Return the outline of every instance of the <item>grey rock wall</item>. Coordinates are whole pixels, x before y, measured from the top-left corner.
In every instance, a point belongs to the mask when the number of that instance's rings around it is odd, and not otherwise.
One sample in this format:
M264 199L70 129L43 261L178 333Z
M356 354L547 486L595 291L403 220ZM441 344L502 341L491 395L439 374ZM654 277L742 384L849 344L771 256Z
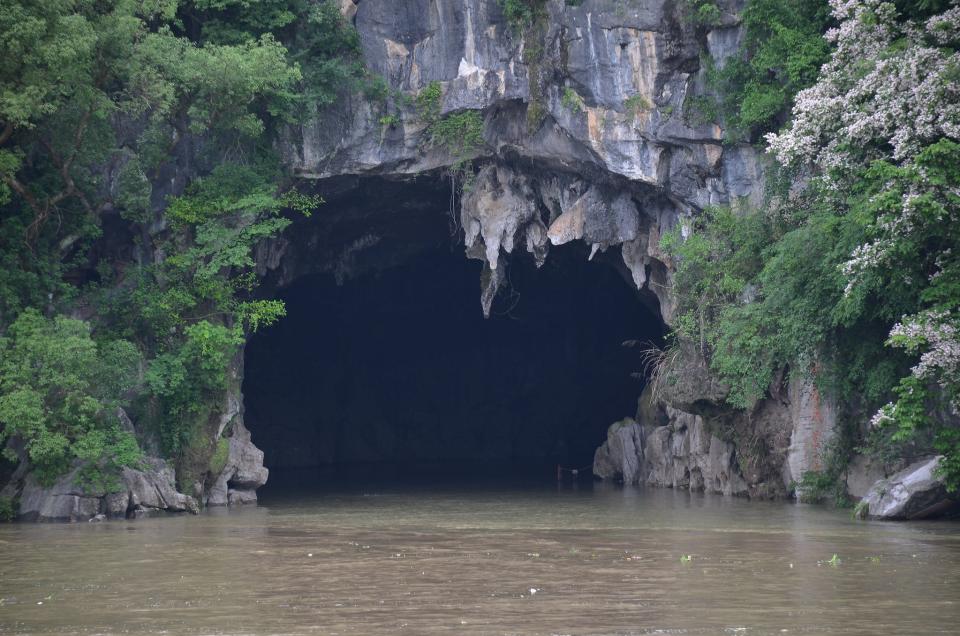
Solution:
M789 405L789 417L792 424L792 429L783 472L784 483L787 487L801 480L804 474L809 471L821 471L824 467L824 459L837 430L836 410L833 404L823 396L819 389L810 378L791 380L788 385Z
M645 445L646 483L654 485L729 495L748 495L748 485L742 476L736 458L734 445L710 434L700 416L682 412L668 407L669 424L649 431Z
M253 444L250 431L245 427L243 397L241 391L243 372L243 356L236 356L229 371L230 388L226 393L216 423L215 437L218 446L226 442L227 456L221 468L211 466L204 477L204 483L195 485L194 490L206 506L221 506L255 504L257 500L256 489L266 484L270 472L264 465L264 453Z
M875 483L887 477L886 467L879 462L863 456L855 456L848 467L845 482L848 495L859 500L866 496Z
M210 506L239 505L257 503L256 489L267 482L269 471L263 464L264 454L252 443L250 433L241 422L234 424L228 442L229 446L227 459L223 469L216 477L212 485L208 490L205 503Z
M641 483L644 479L645 460L644 455L644 428L630 417L610 425L607 439L596 451L593 464L593 474L602 479L631 484Z
M356 22L368 68L384 78L394 95L379 102L353 95L334 113L303 127L286 142L286 157L301 177L325 180L350 175L377 175L400 179L447 168L461 158L428 143L425 123L412 105L416 95L434 81L441 87L440 113L473 109L484 117L484 145L471 156L477 176L460 207L467 256L485 261L482 303L487 312L505 271L504 255L523 248L542 263L552 246L578 240L591 245L591 253L618 248L636 286L657 293L666 321L672 318L672 302L667 293L670 266L658 248L661 235L705 206L760 197L763 171L760 160L751 146L723 145L723 130L715 124L699 124L687 112L688 97L704 92L700 42L692 26L677 15L676 3L657 0L627 3L589 0L574 8L561 0L547 1L548 19L520 32L507 24L496 0L367 0L343 3L344 13ZM724 26L706 35L712 52L722 59L736 49L739 30L732 10ZM380 124L385 115L397 120L393 126Z
M701 417L666 407L667 423L659 426L651 423L640 423L630 418L614 424L609 428L607 441L597 449L592 472L599 478L631 485L647 485L729 495L749 495L749 487L740 473L734 445L710 434Z
M700 57L706 52L719 66L736 53L742 40L737 1L721 2L722 24L702 32L680 16L680 3L663 0L586 0L575 8L560 0L547 0L547 20L522 30L507 24L496 0L341 0L342 12L357 25L367 68L384 79L391 93L380 101L353 94L331 112L291 133L282 146L285 158L300 177L332 183L351 178L356 189L373 178L413 183L425 174L434 179L465 158L429 141L428 126L414 105L417 95L435 81L440 86L440 114L476 109L483 118L483 144L468 156L470 182L451 211L467 257L484 261L479 301L489 315L513 253L525 251L541 266L553 247L579 240L590 247L590 257L607 250L618 252L630 282L655 298L665 323L673 321L676 300L670 294L672 263L659 247L662 235L678 226L685 235L695 215L707 205L757 205L763 194L764 161L751 145L727 143L722 127L701 121L690 113L690 98L708 93ZM643 421L612 431L597 454L597 472L627 481L764 497L789 495L805 471L818 470L836 427L835 409L808 379L783 380L771 387L771 396L749 412L732 411L725 403L726 388L713 378L702 359L686 353L680 357L676 380L661 398L668 423ZM286 282L308 269L320 248L337 255L331 265L339 279L370 257L391 230L370 229L337 243L323 237L296 253L286 237L261 250L262 270L279 271ZM207 491L209 504L251 501L266 472L248 433L230 441L230 463ZM360 212L364 227L390 226L373 211ZM243 479L246 464L255 478ZM381 216L399 208L387 205Z
M138 469L124 468L117 488L91 488L82 484L78 467L49 486L41 486L32 475L26 476L19 494L19 519L29 521L85 521L97 518L125 518L145 516L168 512L188 512L196 514L200 510L197 501L191 496L178 492L175 485L174 469L162 460L150 458Z

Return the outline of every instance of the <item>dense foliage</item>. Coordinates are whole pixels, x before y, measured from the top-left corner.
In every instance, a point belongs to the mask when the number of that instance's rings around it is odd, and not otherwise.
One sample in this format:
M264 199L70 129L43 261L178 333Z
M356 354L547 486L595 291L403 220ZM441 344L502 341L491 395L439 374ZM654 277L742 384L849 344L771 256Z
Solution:
M867 449L887 460L935 450L946 455L942 468L951 489L960 485L960 430L957 426L960 395L960 340L957 313L960 302L960 269L955 248L960 244L960 13L956 3L925 3L900 12L895 4L878 0L832 0L832 17L838 25L825 34L833 52L814 83L797 94L792 121L782 132L766 137L781 166L782 184L771 178L771 197L763 211L744 215L725 210L708 210L685 242L677 232L665 241L679 263L676 282L681 306L678 335L698 340L718 374L731 385L730 402L745 408L764 395L777 371L788 366L795 373L812 373L846 405L847 440L858 440Z
M194 431L184 424L204 419L215 398L226 388L226 368L247 332L271 324L285 313L281 300L254 300L247 296L257 282L253 272L253 249L260 240L280 233L291 221L280 212L291 208L307 215L319 201L291 191L277 197L276 186L248 166L226 163L215 168L209 176L195 179L183 195L171 199L165 215L175 232L157 240L157 246L166 256L162 260L141 266L125 285L107 288L98 300L113 330L134 340L152 357L146 376L147 385L161 406L158 426L165 450L174 455L190 443Z
M122 405L139 378L140 354L130 342L119 340L97 343L91 338L88 323L64 317L49 319L28 308L14 321L0 342L0 444L15 435L21 441L41 483L48 483L71 466L75 459L87 460L89 467L110 469L125 465L134 465L140 456L137 442L130 432L121 430L115 409ZM9 448L4 451L10 456L14 452Z
M0 444L18 437L41 478L48 481L79 462L91 477L104 477L140 457L135 438L118 427L117 406L133 410L171 457L181 461L204 436L198 434L218 407L229 364L246 332L271 323L284 314L282 303L254 300L253 247L286 227L290 210L308 213L320 202L293 191L271 150L271 138L281 126L307 116L367 81L359 56L359 40L333 1L275 0L253 3L236 0L161 0L157 2L62 0L47 2L0 0L0 51L7 62L0 69L0 358ZM198 461L216 449L194 452Z
M720 121L726 126L728 139L735 141L739 139L755 140L760 134L778 129L788 116L794 96L799 90L813 83L821 66L829 57L830 47L822 36L831 20L826 0L750 0L742 13L744 35L740 50L734 55L719 64L707 55L703 60L707 70L707 83L713 94L692 102L701 116ZM709 25L718 23L721 12L711 0L699 0L688 7L693 22Z

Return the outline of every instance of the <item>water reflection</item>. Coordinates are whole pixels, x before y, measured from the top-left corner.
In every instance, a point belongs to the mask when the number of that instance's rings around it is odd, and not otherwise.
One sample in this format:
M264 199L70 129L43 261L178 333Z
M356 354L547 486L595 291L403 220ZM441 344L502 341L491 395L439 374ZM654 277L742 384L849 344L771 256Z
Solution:
M960 624L960 526L956 523L892 524L853 522L848 513L809 506L747 501L668 490L648 490L592 484L491 484L474 488L451 482L444 487L391 482L315 492L268 492L261 508L210 511L201 516L93 524L0 526L0 633L348 634L443 633L538 634L801 634L956 633Z

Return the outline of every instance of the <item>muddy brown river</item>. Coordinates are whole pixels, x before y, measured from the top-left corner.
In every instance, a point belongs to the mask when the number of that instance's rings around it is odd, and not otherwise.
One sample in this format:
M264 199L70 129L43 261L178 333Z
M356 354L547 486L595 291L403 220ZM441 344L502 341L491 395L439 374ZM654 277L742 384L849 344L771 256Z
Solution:
M895 523L855 522L847 512L806 505L749 501L663 490L582 485L544 485L361 487L315 493L267 493L261 507L204 513L200 516L57 525L0 525L0 633L308 634L960 634L960 522Z

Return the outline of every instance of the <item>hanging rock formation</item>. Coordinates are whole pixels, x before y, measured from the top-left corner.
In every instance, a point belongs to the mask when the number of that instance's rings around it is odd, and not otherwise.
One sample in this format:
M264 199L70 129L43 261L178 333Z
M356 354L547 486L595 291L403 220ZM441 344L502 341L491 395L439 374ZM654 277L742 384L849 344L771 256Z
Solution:
M508 25L496 0L418 0L402 3L367 0L344 3L344 13L357 24L368 68L384 77L391 89L414 96L436 81L441 89L440 115L475 109L484 117L484 146L468 149L477 173L459 206L467 255L486 261L483 306L487 312L508 255L521 246L542 263L550 246L580 240L590 245L592 253L619 246L634 283L658 295L667 315L671 304L663 291L670 271L658 249L660 235L704 206L760 197L763 170L751 146L723 146L723 131L714 124L693 124L684 107L689 95L704 93L704 72L700 67L700 46L692 26L681 20L673 3L654 0L617 8L610 2L590 0L575 8L559 0L546 2L547 18L524 27ZM416 110L390 98L378 103L357 96L345 101L332 123L329 118L304 127L288 140L287 158L301 176L322 180L351 175L403 179L444 169L463 159L447 148L429 143L428 124ZM734 50L724 43L739 32L732 10L713 49L722 58ZM380 122L386 114L396 122L386 127Z

